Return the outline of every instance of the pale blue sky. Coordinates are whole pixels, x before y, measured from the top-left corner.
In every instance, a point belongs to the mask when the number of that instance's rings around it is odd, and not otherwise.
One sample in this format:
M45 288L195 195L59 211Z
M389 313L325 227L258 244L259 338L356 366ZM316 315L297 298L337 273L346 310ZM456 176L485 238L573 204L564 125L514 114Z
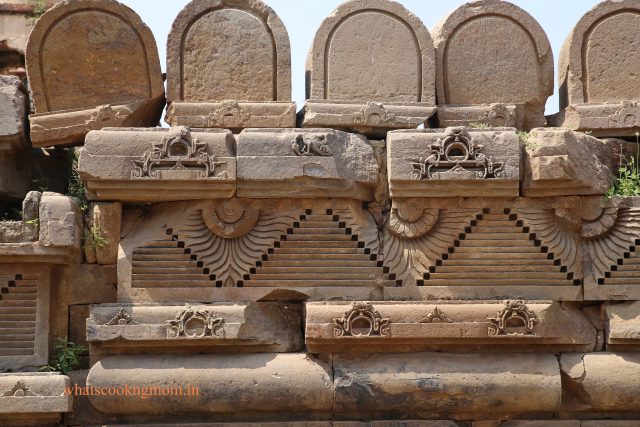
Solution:
M305 74L304 65L307 53L317 29L324 18L343 1L339 0L265 0L274 9L284 23L288 31L291 44L292 62L292 99L298 103L298 109L304 105ZM585 12L599 2L595 0L514 0L511 2L524 9L536 19L546 32L552 46L557 76L557 62L560 49L565 39L575 24ZM137 12L154 33L158 47L163 70L165 72L166 40L173 21L181 9L190 1L188 0L119 0ZM467 1L461 0L397 0L404 6L418 16L430 30L451 11ZM554 96L548 99L546 110L547 114L558 112L557 77Z

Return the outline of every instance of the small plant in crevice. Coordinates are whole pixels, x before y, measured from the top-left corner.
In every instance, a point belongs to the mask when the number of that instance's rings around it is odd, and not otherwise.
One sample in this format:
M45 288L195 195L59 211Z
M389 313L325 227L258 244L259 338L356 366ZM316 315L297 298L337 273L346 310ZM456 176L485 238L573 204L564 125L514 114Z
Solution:
M637 160L640 159L640 133L636 132L636 156L635 157L626 158L622 153L622 148L619 156L618 171L618 175L609 189L605 194L606 199L615 196L640 196L640 165Z
M67 171L67 191L66 195L76 198L78 201L80 209L84 212L88 209L88 204L85 192L85 188L83 183L79 176L78 169L78 156L76 150L72 148L67 149L69 159L69 168Z
M80 365L82 353L86 352L86 348L82 346L69 341L67 337L59 337L54 341L53 348L53 353L49 364L41 367L39 371L46 371L59 372L66 374Z
M485 129L491 127L487 124L482 122L470 122L469 125L470 128L481 129Z
M108 239L104 236L99 224L93 224L90 228L88 234L85 238L85 242L88 242L92 248L102 248L106 247L109 243Z
M46 5L45 0L35 0L34 2L34 6L32 10L31 18L34 23L37 19L38 19L45 13L47 9Z
M523 131L517 131L516 133L521 142L523 143L526 148L532 150L536 149L539 146L531 140L531 134L527 132Z

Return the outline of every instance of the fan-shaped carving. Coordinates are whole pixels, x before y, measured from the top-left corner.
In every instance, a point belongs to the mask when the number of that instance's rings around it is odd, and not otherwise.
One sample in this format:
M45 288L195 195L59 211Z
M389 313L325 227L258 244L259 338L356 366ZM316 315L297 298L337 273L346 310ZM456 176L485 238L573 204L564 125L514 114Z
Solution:
M224 203L196 210L188 216L185 226L179 231L179 238L184 241L193 254L197 255L199 260L226 286L233 286L256 265L256 261L281 238L300 216L300 212L274 210L273 208L259 210L255 225L252 229L237 237L224 238L212 232L205 219L205 215L211 214L211 209L217 210ZM231 215L230 220L239 215ZM240 218L244 218L244 213ZM247 214L249 219L251 214Z
M421 237L431 230L438 220L440 210L436 208L426 208L419 205L419 202L413 201L401 202L395 202L391 210L387 226L390 232L399 237L410 239Z
M410 239L401 237L390 230L390 223L385 229L385 266L389 267L391 273L396 273L396 278L404 281L420 279L430 266L434 265L437 260L441 259L443 254L447 253L448 249L470 223L481 211L477 209L444 209L439 212L438 219L430 231L419 237Z
M616 214L616 218L613 225L608 228L608 232L597 234L596 237L586 239L583 244L586 255L591 261L592 272L596 279L603 278L607 272L611 271L611 267L617 264L617 260L624 257L624 253L629 251L631 246L635 244L636 239L640 238L640 208L619 208ZM606 225L606 221L611 221L612 213L607 214L605 209L602 215L608 215L608 219L599 221L605 223L592 226L591 230L598 230Z
M618 216L618 207L600 207L598 202L600 201L599 198L590 200L585 198L583 202L582 217L583 221L581 229L581 237L588 239L597 237L602 235L609 231L611 227L615 224Z
M223 201L219 203L212 202L202 208L202 215L204 222L211 232L220 237L227 238L234 238L242 236L253 230L258 220L259 214L259 210L255 208L249 203L243 202L237 199L232 199Z
M541 241L542 245L548 248L548 252L553 253L555 258L560 260L562 265L566 266L569 271L573 273L576 279L582 278L582 259L580 253L580 241L579 232L566 225L574 222L571 216L567 216L567 211L556 212L555 209L520 208L513 210L517 215L530 230L531 232L535 233L535 237Z
M345 222L346 226L352 229L353 234L358 236L359 241L364 242L366 248L370 249L371 253L375 254L378 253L379 245L380 244L379 239L378 228L373 217L369 212L362 209L357 209L352 206L351 207L342 209L334 209L334 212L340 217L341 221Z

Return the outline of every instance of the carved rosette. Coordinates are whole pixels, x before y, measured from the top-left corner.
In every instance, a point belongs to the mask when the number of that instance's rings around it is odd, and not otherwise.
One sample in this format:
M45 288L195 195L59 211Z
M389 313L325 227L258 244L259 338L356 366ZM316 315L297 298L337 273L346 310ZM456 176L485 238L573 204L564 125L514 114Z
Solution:
M536 314L528 308L522 299L515 301L506 301L505 306L502 310L498 312L496 318L487 318L492 324L488 328L488 336L513 335L535 335L534 330L534 325L538 322Z
M454 323L447 315L436 306L433 310L428 313L425 317L421 319L418 323Z
M356 337L389 336L389 318L384 318L375 310L370 302L354 302L350 310L346 311L342 318L334 318L333 320L335 337L342 337L347 336Z
M373 126L388 125L392 123L396 120L396 116L385 109L383 103L373 102L368 102L366 106L358 113L354 117L354 123L357 124Z
M435 208L427 208L421 207L419 201L411 200L402 202L394 201L390 213L387 226L390 232L399 237L407 239L417 238L423 236L429 232L434 226L438 222L440 210Z
M483 145L476 145L470 135L464 127L447 128L445 137L439 139L436 143L431 145L429 154L411 162L413 168L412 177L417 180L446 179L493 179L502 178L504 171L504 163L495 161L482 153Z
M216 127L235 128L244 127L252 116L249 113L243 110L237 101L231 100L222 101L222 105L210 114L208 118L208 127Z
M486 115L486 122L488 126L493 127L513 127L515 124L515 119L511 113L508 110L504 104L497 103L499 104L491 104L491 109Z
M223 328L224 319L216 317L215 314L208 310L196 310L187 305L184 309L179 312L174 320L168 320L167 337L170 338L207 338L205 337L219 338L218 332Z
M176 127L170 129L160 143L154 143L150 151L146 152L139 160L134 160L131 175L131 179L142 178L160 179L162 171L180 172L195 172L195 179L206 179L212 177L226 179L226 172L216 175L216 168L221 165L226 164L226 161L218 161L216 157L208 154L204 143L199 143L192 135L188 127Z
M2 394L3 397L15 397L36 396L40 396L33 392L27 387L23 381L19 380L12 388Z
M314 156L329 157L333 155L327 143L325 135L307 135L297 134L292 143L292 150L295 155L300 156Z
M138 324L133 319L133 317L127 312L126 312L124 308L120 308L119 312L111 319L105 324L110 326L119 325L124 325L133 323L134 324Z
M95 108L89 119L84 123L88 130L99 130L108 127L118 127L122 125L127 115L115 110L111 105L103 105Z
M236 199L232 199L216 203L212 202L204 206L202 210L202 217L208 229L217 236L228 239L244 236L256 227L259 216L259 210L255 208L249 203Z
M614 128L625 128L638 126L640 119L640 106L636 103L626 101L622 103L622 106L616 113L609 116L609 127Z

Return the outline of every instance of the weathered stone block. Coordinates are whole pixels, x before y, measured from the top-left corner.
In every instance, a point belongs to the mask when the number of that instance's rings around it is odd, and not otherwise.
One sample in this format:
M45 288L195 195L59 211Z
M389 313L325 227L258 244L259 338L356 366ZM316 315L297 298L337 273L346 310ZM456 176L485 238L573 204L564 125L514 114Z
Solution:
M390 129L414 128L423 123L435 112L435 56L431 36L421 20L396 2L377 0L356 0L342 4L324 20L317 32L307 62L307 101L304 111L304 127L330 127L363 133L369 136L381 137Z
M360 356L333 355L333 364L335 391L334 418L339 419L354 419L365 413L368 417L377 418L462 419L528 417L534 414L555 412L560 404L561 392L561 381L557 358L552 355L507 354L503 355L486 354L482 355L430 353L413 353L398 357L392 354Z
M99 264L116 264L118 255L118 246L120 238L120 234L122 218L122 205L119 203L92 203L90 210L90 217L89 232L85 239L85 253L88 261L91 257Z
M563 387L562 410L570 413L595 415L606 414L610 418L616 414L638 414L640 406L640 397L637 392L640 381L640 353L594 353L592 354L561 354L560 359Z
M91 199L98 200L133 202L152 202L206 198L231 198L236 192L236 165L233 136L229 130L190 130L184 126L168 129L110 129L89 133L79 158L79 174L86 186Z
M595 136L633 136L637 130L640 119L640 90L633 77L640 59L640 54L635 46L640 37L635 29L640 21L640 6L634 0L623 0L612 2L600 2L580 19L567 38L560 53L559 69L560 107L561 111L556 120L558 125L568 127L574 130L591 130Z
M579 347L592 352L596 343L596 329L578 307L556 303L541 303L517 301L508 301L504 303L457 304L448 302L434 303L366 302L348 303L306 303L305 338L308 350L313 353L354 353L387 352L392 348L394 352L435 351L550 352L573 351Z
M387 142L389 189L392 197L467 197L471 196L506 197L519 195L520 169L520 141L514 129L484 129L480 130L458 127L458 128L395 131L389 134Z
M206 417L207 421L223 421L270 420L289 421L298 419L315 420L330 419L333 400L333 386L330 368L323 363L304 354L265 354L229 355L145 356L117 356L103 359L92 367L87 378L87 385L95 387L138 387L139 396L144 386L149 396L153 387L164 387L168 384L182 388L183 394L156 396L152 399L133 399L128 395L112 396L91 396L90 400L94 407L107 414L157 419L158 408L172 408L163 417L163 422L185 422L190 418L201 419ZM242 411L238 411L238 402L249 402Z
M28 97L25 89L18 77L0 75L0 152L9 151L14 147L18 147L25 143L26 118L28 111Z
M167 56L167 97L169 104L166 120L173 126L187 126L199 128L226 128L238 130L248 127L295 127L296 115L295 103L291 101L291 67L290 46L287 31L277 14L260 0L218 1L199 0L190 3L183 9L174 22L168 39Z
M33 191L28 193L23 201L22 208L22 221L0 221L0 243L20 243L33 242L38 240L39 222L39 206L42 193Z
M461 6L441 21L432 31L436 50L436 81L438 100L438 119L440 127L467 125L473 122L494 126L508 126L527 129L545 125L544 109L547 98L553 94L553 55L549 41L544 31L535 19L524 10L510 3L496 0L472 1Z
M524 196L538 197L570 195L597 195L604 194L610 187L614 178L611 164L612 148L595 137L565 129L540 129L533 130L526 138L525 147L525 171L522 192Z
M44 192L41 197L39 208L39 228L40 232L39 239L40 244L46 247L67 247L75 249L78 253L81 245L82 235L82 214L76 202L73 198L56 193Z
M72 396L66 393L66 389L71 385L67 376L56 373L42 373L30 372L28 373L20 373L0 374L0 423L6 427L22 426L45 427L59 425L55 423L60 420L60 414L71 411L72 405Z
M606 332L606 345L608 350L613 351L631 351L638 350L640 345L640 302L628 302L626 303L616 304L608 303L604 305L605 324Z
M378 179L378 165L371 147L363 136L330 130L311 130L307 129L285 130L253 130L241 132L238 142L238 197L268 198L291 197L303 198L318 197L340 197L364 200L373 200L373 195Z
M30 35L27 47L27 71L36 114L30 117L32 145L37 146L46 146L82 143L87 132L105 127L122 126L154 126L158 123L164 104L164 89L156 45L151 31L131 9L115 1L107 0L93 0L78 2L68 0L59 3L39 18Z
M260 302L229 305L225 304L181 306L173 305L140 306L134 305L103 305L94 307L86 323L86 336L91 345L92 361L96 361L108 355L121 354L175 353L262 352L290 352L301 351L304 346L301 330L302 312L300 305L280 303Z

